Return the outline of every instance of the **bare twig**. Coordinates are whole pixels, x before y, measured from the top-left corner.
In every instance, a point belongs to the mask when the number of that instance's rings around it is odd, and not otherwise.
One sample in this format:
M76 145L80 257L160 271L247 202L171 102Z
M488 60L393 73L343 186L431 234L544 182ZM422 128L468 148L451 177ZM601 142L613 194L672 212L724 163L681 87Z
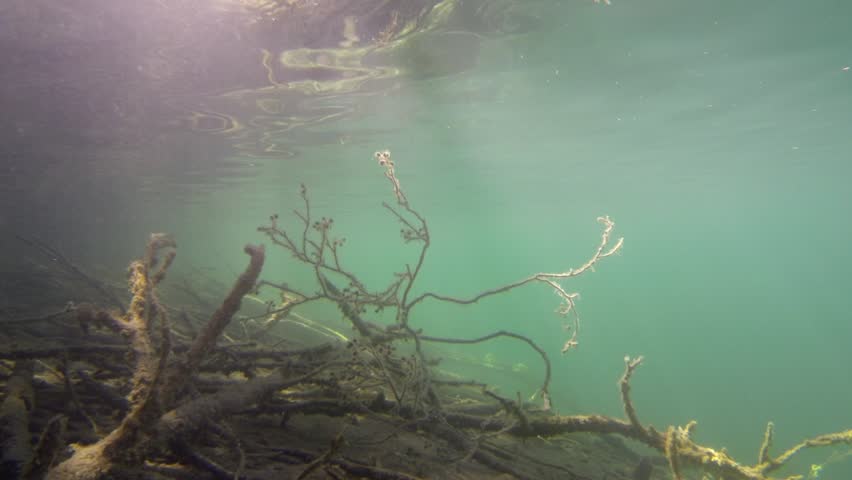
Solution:
M426 336L420 336L421 341L434 342L453 344L474 344L484 342L495 338L502 337L514 338L528 344L532 348L540 355L545 365L545 378L539 391L542 396L543 402L543 407L545 411L550 410L552 406L549 390L551 379L551 362L545 351L528 337L508 331L501 330L488 335L472 339L465 339L445 338Z

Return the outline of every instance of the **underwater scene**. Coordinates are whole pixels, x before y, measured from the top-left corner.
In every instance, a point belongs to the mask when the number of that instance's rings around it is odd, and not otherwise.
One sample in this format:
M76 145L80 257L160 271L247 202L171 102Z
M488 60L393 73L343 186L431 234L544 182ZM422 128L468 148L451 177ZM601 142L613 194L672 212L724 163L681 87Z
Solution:
M852 480L852 134L852 2L837 0L204 0L5 0L0 3L0 479L291 479Z

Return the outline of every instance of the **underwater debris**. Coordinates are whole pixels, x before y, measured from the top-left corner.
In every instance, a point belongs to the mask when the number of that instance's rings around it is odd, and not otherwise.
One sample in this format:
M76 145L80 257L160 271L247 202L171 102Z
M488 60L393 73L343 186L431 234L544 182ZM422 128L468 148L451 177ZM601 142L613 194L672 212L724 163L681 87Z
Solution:
M549 392L551 369L547 353L526 336L504 330L474 339L430 337L411 323L411 311L426 299L468 305L528 284L545 283L563 299L564 314L573 313L575 296L560 283L584 272L619 249L623 240L609 241L614 223L605 216L601 242L585 265L557 273L542 273L462 299L437 293L411 294L431 241L426 221L405 196L388 152L383 166L397 203L383 205L403 226L403 240L420 244L418 262L401 269L389 286L374 290L346 267L330 217L314 221L306 188L300 189L304 207L295 213L303 229L295 235L280 227L274 214L261 230L271 242L313 268L316 290L301 290L292 283L259 281L266 257L264 247L245 246L250 261L219 306L196 325L180 326L170 323L171 308L161 296L167 272L176 258L176 241L164 234L151 235L143 257L130 264L130 303L123 314L97 307L95 302L78 302L50 320L57 336L33 341L25 323L11 322L4 334L15 340L0 348L0 376L5 394L0 410L3 477L93 480L112 478L362 478L387 479L496 477L499 473L517 478L596 478L594 451L547 439L572 433L613 434L636 440L664 455L675 478L690 468L730 480L767 480L803 449L852 443L852 429L809 438L776 456L771 455L773 424L767 426L755 466L738 463L723 449L717 450L695 442L696 421L660 430L642 423L630 395L632 377L644 358L626 356L619 388L625 418L596 415L559 415L552 412ZM530 407L520 394L506 399L478 381L440 376L424 343L475 344L502 337L525 343L542 357L546 375L539 389L544 408ZM242 298L263 289L275 289L281 304L257 302L266 308L258 318L290 314L294 309L319 300L336 306L355 331L352 335L323 335L324 344L299 345L282 322L231 322L239 314ZM631 454L620 468L623 476L647 480L652 472L652 459ZM384 309L396 312L391 325L371 322L370 312ZM624 455L624 448L599 441L598 450L610 447ZM576 327L569 342L576 342Z

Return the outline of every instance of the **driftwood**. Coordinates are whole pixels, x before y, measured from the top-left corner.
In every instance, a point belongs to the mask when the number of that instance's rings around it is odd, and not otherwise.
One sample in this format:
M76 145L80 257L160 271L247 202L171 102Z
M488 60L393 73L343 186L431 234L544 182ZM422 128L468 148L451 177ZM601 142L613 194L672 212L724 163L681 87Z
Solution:
M185 382L212 346L239 307L241 298L256 282L264 261L263 247L247 246L245 250L252 257L249 266L193 345L186 360L177 362L171 370L175 373L166 378L167 362L171 348L171 332L166 313L156 294L156 288L163 280L175 257L175 242L167 235L155 234L150 238L144 258L131 264L130 290L133 296L127 314L121 318L108 318L110 326L129 338L136 362L128 398L129 410L119 426L95 444L78 447L72 456L48 472L47 479L94 479L112 475L126 467L131 468L146 456L156 443L164 441L157 435L169 430L160 425L173 425L175 420L184 420L195 409L210 417L217 409L228 411L228 401L244 401L258 390L246 387L248 393L241 396L231 392L216 399L201 399L190 402L176 417L172 411L157 421L163 400L173 400L174 393L181 390ZM156 318L159 325L159 348L154 346L152 327ZM273 388L278 383L268 383L266 389ZM163 260L157 257L164 253Z
M580 267L538 274L464 298L435 292L413 293L431 242L429 226L404 193L388 151L375 156L390 183L396 203L383 205L402 226L402 240L421 246L415 263L402 267L390 284L375 290L346 268L342 254L343 239L332 237L332 219L314 219L306 187L301 190L303 208L294 212L300 227L295 235L280 225L276 214L260 230L268 240L314 270L315 290L301 290L287 283L259 280L266 256L264 246L245 246L250 262L220 304L196 325L186 316L182 328L172 328L169 312L183 312L160 299L168 271L176 257L176 243L168 235L152 234L142 258L130 264L130 300L126 310L108 310L89 303L73 305L45 319L56 327L54 337L35 338L28 322L12 319L3 334L15 340L0 348L4 397L0 409L1 477L95 480L113 478L363 478L401 480L420 478L567 478L577 480L674 478L685 479L700 474L728 480L795 479L775 476L800 451L809 448L852 443L852 429L810 438L775 456L771 450L773 427L768 425L755 465L745 464L694 440L695 422L659 430L642 422L630 395L630 384L643 358L625 358L625 370L618 384L625 417L553 414L550 396L551 361L546 351L525 335L501 330L475 339L432 337L413 324L411 312L424 302L435 301L467 305L526 286L541 285L553 290L561 301L558 311L570 333L564 343L563 354L579 343L576 297L564 284L621 250L622 240L612 238L614 222L601 216L601 241ZM543 379L536 393L539 406L502 396L476 379L443 378L426 346L435 342L462 345L486 342L497 337L522 342L543 358ZM322 343L302 345L287 337L286 325L303 305L322 301L336 305L354 330L351 335L324 327ZM259 289L279 295L281 302L269 301L265 312L232 320L240 314L242 300ZM656 458L640 457L610 436L632 439L660 453ZM371 321L369 314L385 309L396 313L390 326ZM594 445L590 462L578 446ZM104 296L106 306L120 307L122 301ZM41 252L57 252L35 243ZM76 266L79 278L90 278ZM593 437L610 439L593 444Z

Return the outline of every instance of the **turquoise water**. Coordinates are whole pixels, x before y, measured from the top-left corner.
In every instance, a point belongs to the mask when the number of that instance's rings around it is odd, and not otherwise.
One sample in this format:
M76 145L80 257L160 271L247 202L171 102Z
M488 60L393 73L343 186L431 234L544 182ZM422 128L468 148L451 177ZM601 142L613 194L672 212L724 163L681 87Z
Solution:
M599 241L598 215L610 215L625 243L619 255L602 260L594 272L565 283L568 290L580 292L580 347L561 357L559 351L567 336L554 312L559 299L539 284L470 307L425 303L413 313L412 324L435 336L473 337L501 329L527 334L551 355L554 365L553 396L558 412L622 415L616 384L626 355L646 357L632 384L640 417L660 428L698 420L697 441L722 448L745 463L754 461L767 420L776 422L776 453L805 437L852 428L852 398L849 297L852 256L846 246L852 233L850 178L852 107L852 3L837 1L615 1L611 7L580 1L531 2L526 8L541 19L530 32L480 36L474 64L448 75L410 75L368 95L349 94L317 100L352 112L332 120L274 134L271 141L300 142L297 156L248 156L219 147L223 137L214 135L160 145L158 162L116 163L114 177L126 181L98 221L81 218L65 243L81 257L96 257L90 233L114 240L106 249L116 263L135 254L148 231L172 231L179 240L181 263L214 266L224 282L242 267L241 244L263 240L255 230L273 212L285 218L299 205L298 184L307 184L316 214L335 217L335 230L347 238L345 263L377 289L418 252L400 241L396 221L380 206L394 195L371 154L386 147L393 152L398 176L413 206L427 218L433 242L417 289L465 297L543 271L559 271L584 263ZM542 372L539 358L523 345L499 341L483 346L441 350L454 372L493 379L507 395L535 393ZM309 276L292 263L285 251L272 252L264 277L308 286ZM819 450L803 458L797 469L849 452L849 447ZM821 478L852 478L852 460L827 464ZM219 155L220 162L189 161L186 157ZM333 309L307 312L337 322ZM35 208L50 210L50 197ZM405 68L422 67L415 58ZM521 362L528 371L511 372Z
M395 224L378 203L392 199L389 186L370 156L373 149L390 148L409 199L429 220L434 241L420 287L463 296L538 272L577 266L592 252L598 237L597 215L611 215L625 241L622 255L602 261L597 272L567 284L581 294L581 347L561 358L557 352L566 338L553 311L559 300L540 285L469 308L425 304L413 322L433 335L478 336L501 328L530 335L555 358L554 391L560 411L621 414L616 385L624 355L645 355L646 361L633 382L640 416L659 427L699 420L699 439L747 461L754 458L766 421L776 422L778 449L815 434L845 429L852 424L848 300L852 262L846 243L852 233L850 179L852 72L841 70L852 61L852 37L844 19L852 11L840 2L625 2L606 9L577 9L563 1L547 31L486 41L478 67L456 76L405 83L397 92L368 100L369 116L329 126L335 132L383 131L359 138L364 145L308 148L300 160L264 163L265 178L216 196L229 205L228 218L205 226L191 224L186 228L205 238L226 236L231 244L250 236L250 228L272 209L294 205L297 182L307 183L323 213L333 216L349 240L346 250L351 267L381 285L404 262ZM508 341L465 351L482 359L489 352L506 364L522 362L530 367L526 394L533 393L541 371L536 355ZM846 478L852 471L848 461L825 468L826 478ZM820 463L830 456L831 450L816 453L810 461ZM199 217L211 208L207 200L196 207Z

